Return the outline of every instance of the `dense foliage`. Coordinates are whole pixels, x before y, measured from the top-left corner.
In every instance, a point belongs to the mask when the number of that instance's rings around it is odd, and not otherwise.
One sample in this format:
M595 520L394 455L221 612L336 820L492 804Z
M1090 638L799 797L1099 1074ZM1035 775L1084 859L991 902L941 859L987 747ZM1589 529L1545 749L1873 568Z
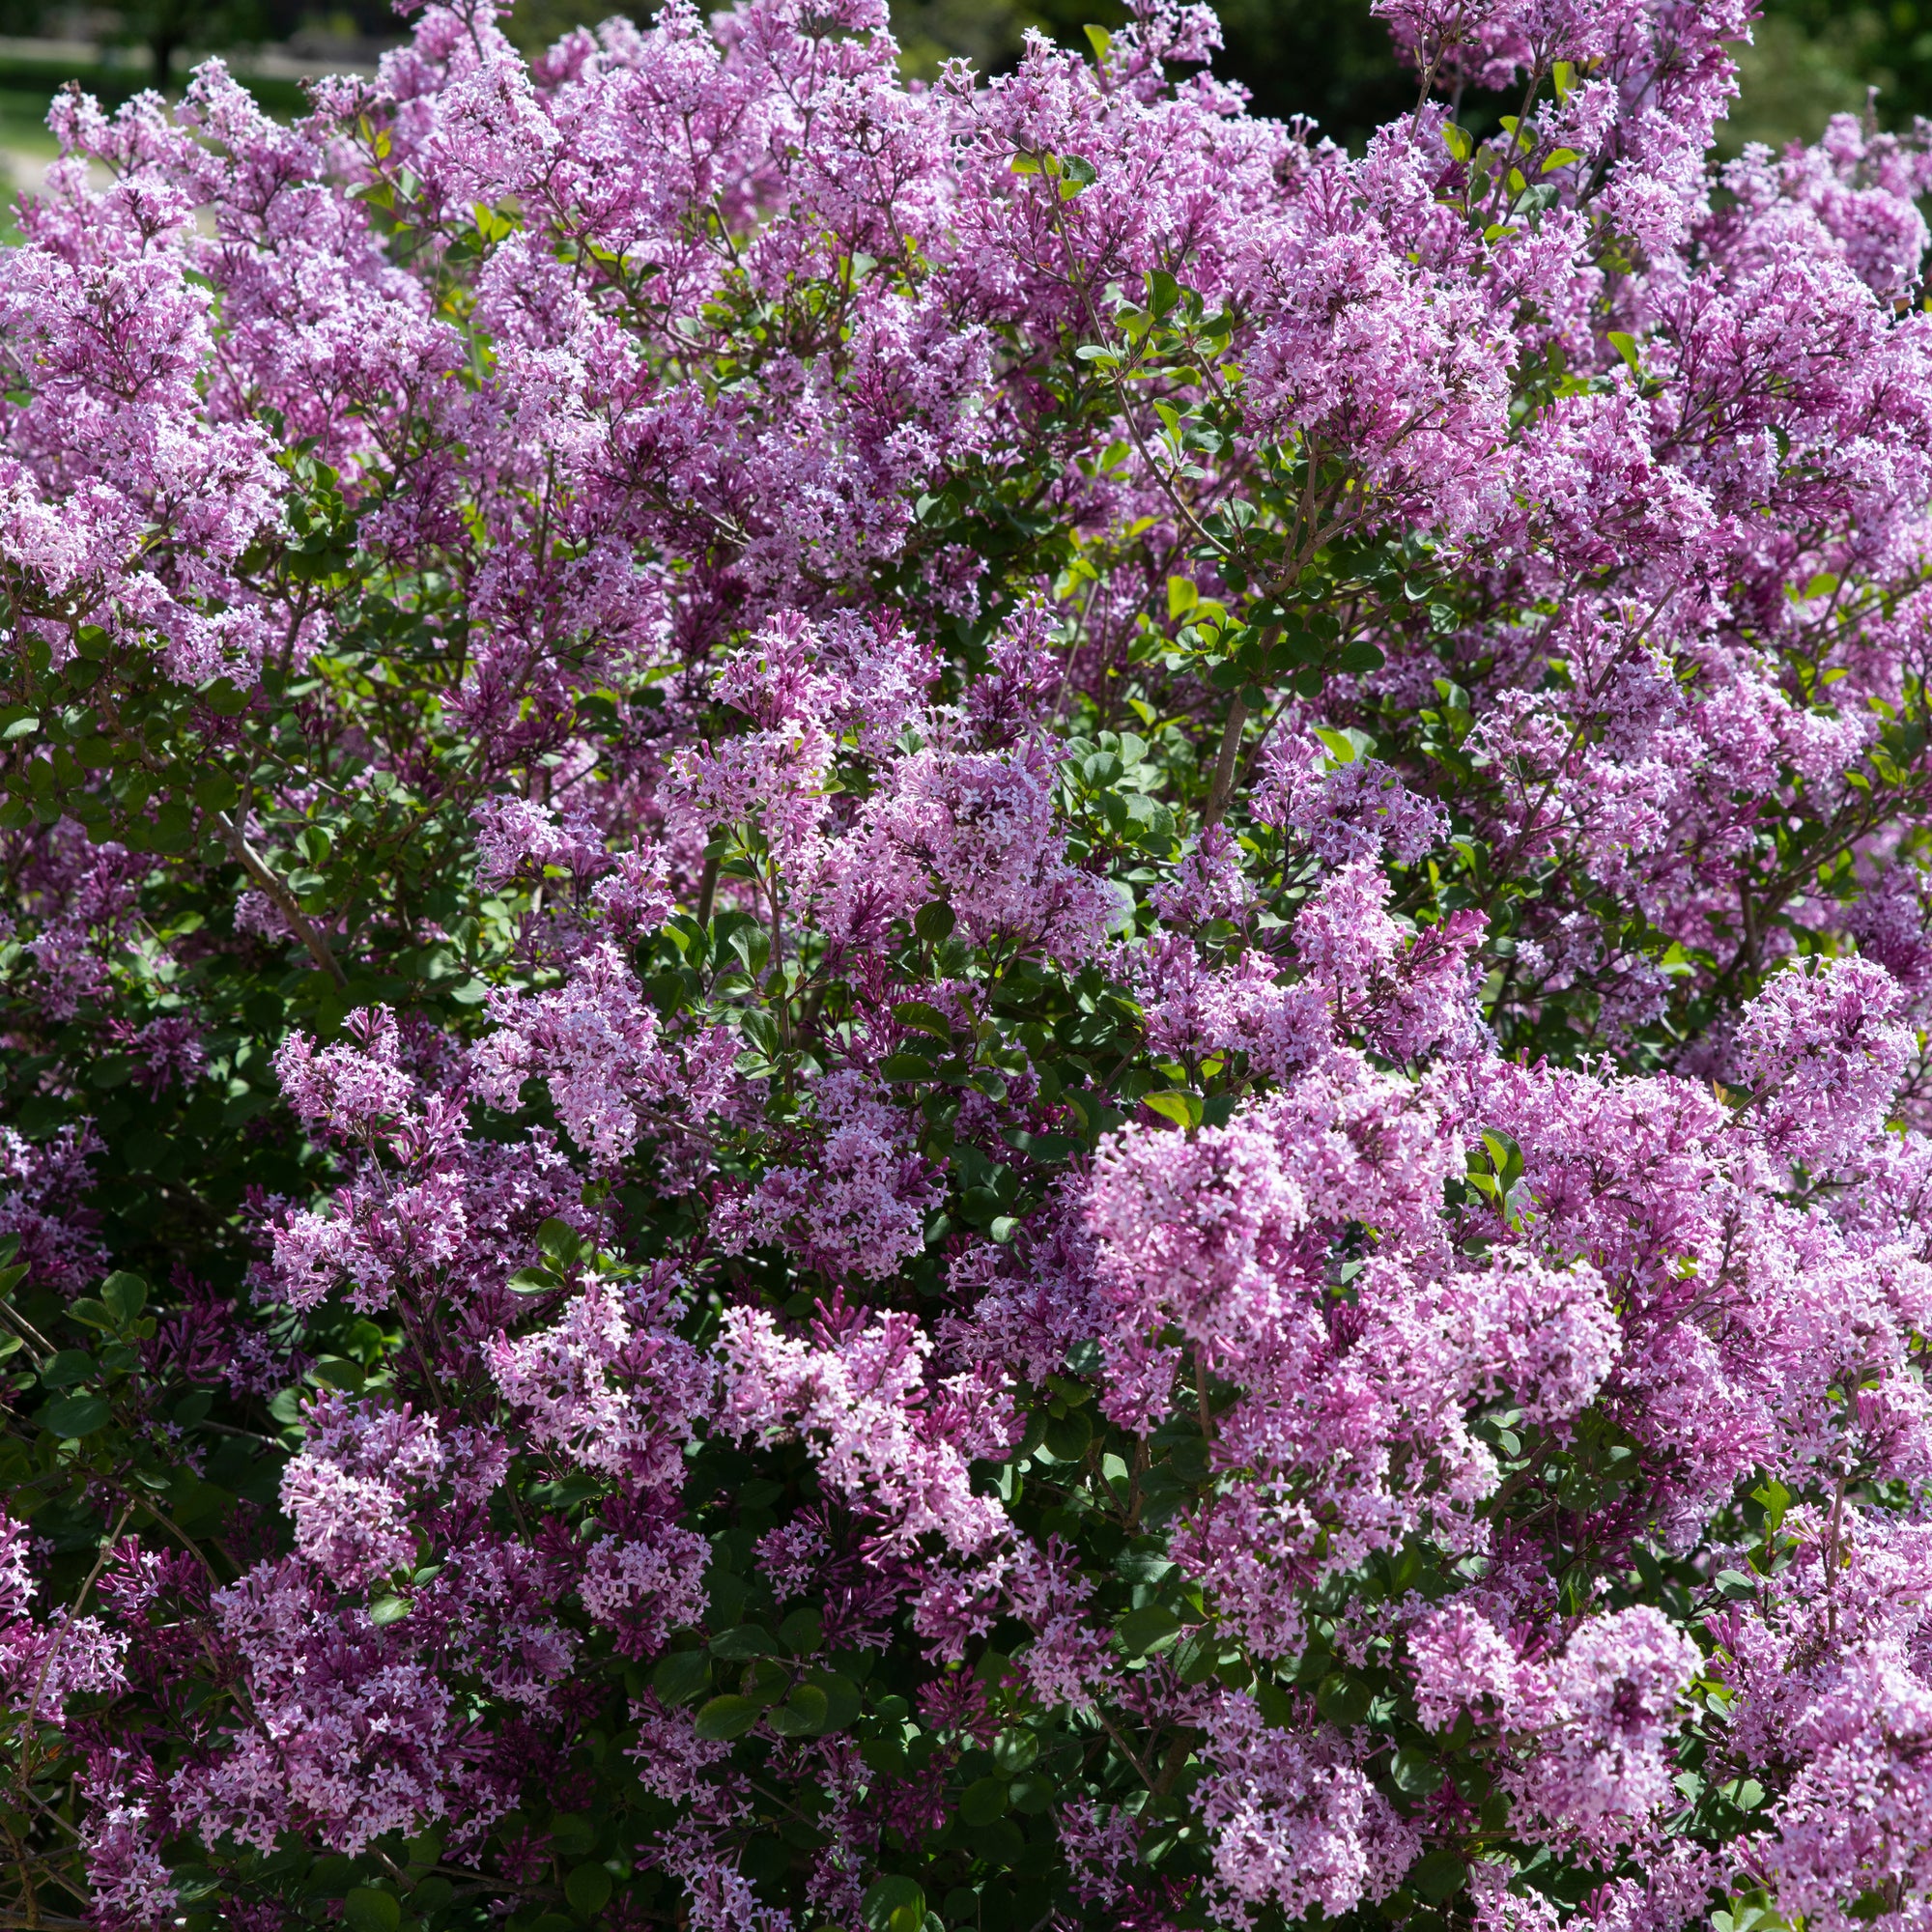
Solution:
M1420 96L1357 159L1194 76L1213 23L1160 2L1079 57L1037 42L1009 76L903 87L876 0L749 0L575 36L526 69L485 6L431 9L375 83L330 81L286 129L210 64L180 107L57 108L67 158L0 268L5 926L0 1656L6 1924L736 1932L1380 1924L1518 1932L1932 1926L1932 1428L1925 1074L1932 323L1918 304L1924 151L1839 121L1817 150L1707 165L1745 0L1380 0ZM1517 93L1520 109L1479 144L1442 103L1466 85Z

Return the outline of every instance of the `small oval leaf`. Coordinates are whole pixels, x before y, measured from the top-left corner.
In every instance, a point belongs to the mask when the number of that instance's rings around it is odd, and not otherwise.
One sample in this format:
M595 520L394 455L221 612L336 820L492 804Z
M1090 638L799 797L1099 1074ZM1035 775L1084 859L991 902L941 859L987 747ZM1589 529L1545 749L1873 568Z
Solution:
M966 1786L959 1799L958 1817L969 1826L983 1826L1004 1815L1010 1805L1010 1790L1008 1780L1003 1776L990 1776L980 1777Z
M603 1864L592 1861L578 1864L566 1878L564 1888L566 1898L574 1913L586 1919L595 1918L609 1902L613 1887L611 1874Z
M105 1425L111 1413L110 1406L104 1398L90 1394L64 1397L48 1403L37 1414L39 1424L62 1439L75 1439L95 1433Z
M762 1706L755 1700L742 1695L724 1694L711 1699L698 1710L695 1722L696 1735L703 1741L718 1742L738 1738L749 1731L758 1719Z
M772 1729L783 1737L814 1736L825 1728L829 1708L829 1700L824 1690L809 1683L798 1686L784 1702L770 1712L767 1719Z

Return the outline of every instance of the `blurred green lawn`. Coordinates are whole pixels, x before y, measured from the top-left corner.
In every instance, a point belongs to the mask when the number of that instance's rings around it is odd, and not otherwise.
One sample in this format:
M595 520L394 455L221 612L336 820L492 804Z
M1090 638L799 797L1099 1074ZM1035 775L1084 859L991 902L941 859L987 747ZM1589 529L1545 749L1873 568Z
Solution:
M51 99L70 81L76 81L110 111L142 91L147 83L146 64L130 59L122 63L76 67L54 61L0 58L0 159L44 162L56 156L59 148L45 124ZM301 113L306 101L299 83L289 79L250 77L245 82L268 112L283 120ZM14 210L16 180L0 179L0 246L19 240Z

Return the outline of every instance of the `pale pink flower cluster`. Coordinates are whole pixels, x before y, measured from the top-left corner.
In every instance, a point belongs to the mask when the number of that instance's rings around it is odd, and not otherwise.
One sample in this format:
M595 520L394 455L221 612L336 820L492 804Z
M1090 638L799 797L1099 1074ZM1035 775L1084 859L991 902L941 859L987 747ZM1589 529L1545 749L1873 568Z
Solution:
M303 1448L286 1466L281 1484L281 1504L294 1522L296 1548L335 1583L354 1588L393 1571L415 1568L418 1550L412 1517L442 1477L449 1461L435 1419L352 1401L336 1392L325 1389L306 1406ZM470 1486L490 1463L489 1458L458 1467L458 1487Z
M1201 1812L1210 1833L1215 1881L1226 1910L1239 1924L1251 1924L1258 1909L1273 1902L1293 1918L1313 1908L1337 1916L1391 1891L1419 1848L1418 1836L1350 1758L1346 1743L1328 1726L1305 1734L1265 1727L1251 1698L1237 1693L1221 1695L1214 1710L1208 1776L1201 1783Z
M784 1333L765 1311L737 1307L726 1311L720 1345L723 1384L718 1422L736 1435L759 1441L798 1435L808 1443L827 1487L875 1516L893 1541L910 1544L931 1531L962 1557L989 1554L1009 1533L997 1500L974 1493L967 1463L976 1456L998 1455L1011 1442L1009 1411L999 1402L956 1409L952 1432L938 1428L931 1406L943 1390L927 1382L931 1342L906 1315L854 1316L843 1331L815 1341Z
M481 1042L472 1061L472 1079L478 1098L510 1111L519 1108L524 1081L534 1076L546 1082L559 1120L579 1148L601 1164L618 1160L636 1145L648 1110L676 1098L689 1113L700 1116L722 1098L731 1080L736 1050L722 1029L692 1040L682 1052L662 1042L657 1015L642 998L634 974L615 946L605 940L590 947L569 964L563 985L552 991L493 990L487 1005L497 1030Z

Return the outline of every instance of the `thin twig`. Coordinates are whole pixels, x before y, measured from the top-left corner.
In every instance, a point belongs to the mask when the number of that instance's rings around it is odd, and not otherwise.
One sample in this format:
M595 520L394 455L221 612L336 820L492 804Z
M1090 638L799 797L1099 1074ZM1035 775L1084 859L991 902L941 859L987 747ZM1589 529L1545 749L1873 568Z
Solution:
M1203 811L1203 827L1219 824L1230 801L1240 745L1249 714L1245 703L1238 694L1233 698L1224 728L1209 793Z
M214 810L208 814L223 843L263 892L272 900L290 927L321 968L341 987L347 986L346 977L321 931L305 916L284 884L252 849L240 828L224 810Z
M81 1613L88 1596L121 1536L133 1507L131 1500L125 1503L118 1521L100 1545L95 1564L84 1580L64 1621L54 1627L52 1638L27 1701L23 1718L19 1788L24 1795L29 1789L31 1753L28 1748L26 1727L40 1720L41 1701L50 1672L69 1633Z

